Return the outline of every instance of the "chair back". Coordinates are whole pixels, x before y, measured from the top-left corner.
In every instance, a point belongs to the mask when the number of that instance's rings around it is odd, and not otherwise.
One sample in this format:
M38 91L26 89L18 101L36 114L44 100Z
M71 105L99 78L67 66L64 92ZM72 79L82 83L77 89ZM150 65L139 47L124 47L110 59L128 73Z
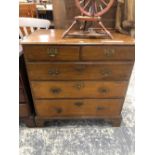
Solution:
M26 36L27 36L31 33L38 29L42 28L47 29L51 26L51 22L50 21L45 19L31 18L23 17L19 17L19 34L21 39L22 39Z

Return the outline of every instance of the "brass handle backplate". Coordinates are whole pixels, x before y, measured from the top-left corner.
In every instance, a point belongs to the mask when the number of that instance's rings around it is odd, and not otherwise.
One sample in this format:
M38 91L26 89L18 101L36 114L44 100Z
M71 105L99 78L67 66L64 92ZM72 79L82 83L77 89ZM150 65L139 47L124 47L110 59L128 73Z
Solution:
M52 88L50 91L54 94L59 94L62 90L59 88Z
M58 54L58 50L55 48L49 48L47 51L48 55L51 57L56 57Z
M104 48L104 53L106 57L113 57L115 54L115 49L110 49L112 48L108 49L109 48L105 49Z
M74 86L75 88L79 90L83 88L84 88L84 82L77 82Z
M49 75L56 76L60 74L59 70L57 69L53 69L49 70L48 74L49 72Z
M80 102L75 102L74 104L79 107L83 105L85 103L78 101Z

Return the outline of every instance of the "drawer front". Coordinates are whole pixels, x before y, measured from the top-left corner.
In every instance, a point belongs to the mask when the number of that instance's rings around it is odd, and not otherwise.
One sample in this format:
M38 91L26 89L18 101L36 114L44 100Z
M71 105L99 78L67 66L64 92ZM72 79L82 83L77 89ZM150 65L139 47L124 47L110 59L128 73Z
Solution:
M31 80L128 80L130 76L132 69L133 63L114 63L110 62L112 63L73 63L60 63L56 64L48 63L31 63L27 64L27 67L29 71L29 76Z
M135 47L133 46L113 46L109 45L111 46L86 46L82 47L82 60L134 60L135 54L134 49L135 51Z
M26 117L30 115L30 109L28 105L26 104L19 104L19 116L22 117Z
M24 50L25 57L27 61L57 61L61 60L62 61L66 61L79 60L79 47L77 46L56 46L40 45L31 45L27 46L23 46Z
M122 107L123 100L119 99L84 99L82 100L36 100L35 104L36 110L38 116L47 117L59 117L76 116L80 117L85 116L116 116L120 115Z
M97 81L99 82L89 81L83 81L69 82L53 81L49 82L47 81L41 82L37 81L33 81L32 83L31 81L32 90L35 98L39 99L50 98L120 98L124 96L127 88L127 82L103 82Z

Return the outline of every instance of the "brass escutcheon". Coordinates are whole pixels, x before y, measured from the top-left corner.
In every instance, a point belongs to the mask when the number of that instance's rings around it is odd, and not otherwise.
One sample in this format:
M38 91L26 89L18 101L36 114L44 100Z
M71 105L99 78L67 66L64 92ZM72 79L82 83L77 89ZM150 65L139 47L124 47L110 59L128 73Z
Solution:
M104 53L106 57L113 57L115 53L115 49L111 49L110 47L110 49L108 48L106 49L104 49Z
M74 86L75 88L79 90L83 88L84 88L84 82L77 82Z
M76 71L81 72L85 70L86 66L84 65L77 65L75 68Z
M58 50L55 48L49 48L47 51L48 55L51 57L56 57L58 54Z
M111 71L106 69L107 70L102 70L101 73L104 77L106 77L110 76L112 72Z
M50 91L54 94L59 94L62 90L59 88L52 88Z
M97 111L101 111L107 109L104 107L100 107L100 106L96 108Z
M63 110L60 108L54 108L54 110L58 113L62 113Z
M74 104L79 107L83 105L85 103L78 101L80 102L75 102Z
M104 94L108 92L109 91L105 88L100 88L98 89L99 93L103 93Z

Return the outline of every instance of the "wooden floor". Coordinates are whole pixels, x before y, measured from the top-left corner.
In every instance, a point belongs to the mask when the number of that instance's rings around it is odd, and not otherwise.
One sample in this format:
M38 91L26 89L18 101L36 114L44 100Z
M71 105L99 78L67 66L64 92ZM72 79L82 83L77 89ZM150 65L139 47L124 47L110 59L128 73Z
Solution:
M20 144L20 155L134 155L135 149L135 124L134 117L135 113L134 104L134 71L133 71L125 102L122 113L123 118L122 123L120 128L111 128L110 125L106 124L102 121L98 120L99 121L93 120L84 120L72 121L74 120L66 121L54 121L49 124L48 123L49 127L36 129L31 129L26 127L22 124L20 124L20 140L19 138Z

